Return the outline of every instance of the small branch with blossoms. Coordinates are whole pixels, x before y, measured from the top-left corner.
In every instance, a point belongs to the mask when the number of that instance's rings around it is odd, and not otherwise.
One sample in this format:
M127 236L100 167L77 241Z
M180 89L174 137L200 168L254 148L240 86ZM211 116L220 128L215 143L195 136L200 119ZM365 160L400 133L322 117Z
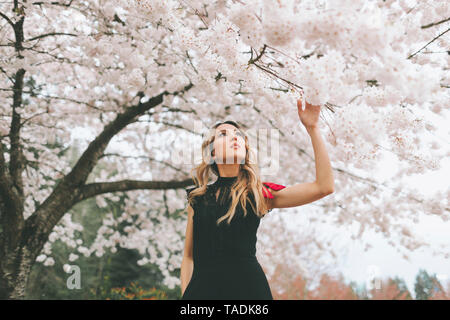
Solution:
M272 76L288 84L289 90L294 90L301 94L303 91L303 87L292 82L280 76L273 70L268 66L264 66L255 62L259 62L258 61L262 63L261 59L266 52L266 49L270 46L264 44L263 48L257 56L257 57L253 59L253 48L251 48L251 56L248 62L248 66L253 65L259 69ZM337 105L326 102L324 105L327 109L334 113L336 111L332 108ZM298 61L293 58L292 59L298 63ZM277 50L278 52L282 53L281 51Z

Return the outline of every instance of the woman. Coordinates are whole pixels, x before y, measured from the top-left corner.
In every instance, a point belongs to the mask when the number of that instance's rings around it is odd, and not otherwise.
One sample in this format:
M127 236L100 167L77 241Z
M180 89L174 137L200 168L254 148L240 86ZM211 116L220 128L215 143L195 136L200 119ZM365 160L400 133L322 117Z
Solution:
M320 106L314 106L307 103L304 111L301 107L301 100L297 100L297 105L299 117L311 139L314 151L316 168L316 178L314 182L297 184L287 187L274 183L260 181L257 165L249 163L250 148L247 137L239 125L233 121L218 123L213 127L210 135L202 144L203 162L195 168L197 176L193 178L197 187L187 188L188 202L187 210L188 214L184 252L181 268L181 287L182 299L255 299L260 300L273 298L266 276L256 258L256 234L261 218L274 208L283 208L299 206L322 198L334 191L333 175L326 149L318 128ZM208 178L211 171L218 177L214 183L208 185Z

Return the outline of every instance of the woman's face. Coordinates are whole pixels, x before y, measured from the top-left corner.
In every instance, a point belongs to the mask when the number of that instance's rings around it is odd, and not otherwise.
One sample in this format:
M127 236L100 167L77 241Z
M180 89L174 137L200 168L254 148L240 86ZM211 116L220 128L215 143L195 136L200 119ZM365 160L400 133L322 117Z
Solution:
M218 126L215 132L214 149L213 156L217 164L241 164L245 163L246 150L245 145L245 137L244 133L234 126L230 124L226 123Z

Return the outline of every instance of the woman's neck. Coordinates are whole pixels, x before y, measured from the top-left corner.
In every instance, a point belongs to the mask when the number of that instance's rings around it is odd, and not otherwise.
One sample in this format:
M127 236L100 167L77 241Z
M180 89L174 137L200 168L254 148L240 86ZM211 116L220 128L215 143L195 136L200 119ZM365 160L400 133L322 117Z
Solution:
M239 164L217 164L217 167L219 172L219 176L224 177L237 177L239 173L239 168L240 170Z

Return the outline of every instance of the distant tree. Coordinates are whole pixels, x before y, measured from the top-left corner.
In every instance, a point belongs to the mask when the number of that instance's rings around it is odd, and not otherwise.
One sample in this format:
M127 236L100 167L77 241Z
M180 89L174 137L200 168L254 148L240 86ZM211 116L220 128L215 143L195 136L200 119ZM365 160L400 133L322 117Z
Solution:
M272 279L271 283L272 293L275 300L306 300L308 291L307 287L308 281L303 275L298 275L291 281L286 285L284 287L280 286L273 288L272 283L275 282L279 282L282 277L281 273L277 272Z
M416 281L414 286L415 292L415 300L428 300L436 293L442 291L442 287L434 274L433 275L429 275L426 270L420 269L416 277Z
M350 285L344 283L342 276L334 277L325 274L321 277L319 286L314 290L308 292L307 296L308 300L357 300L358 296L355 292Z
M391 280L395 282L398 288L402 294L405 293L406 293L405 299L410 300L414 299L413 298L404 280L396 276Z
M368 294L364 284L360 284L355 281L351 281L349 285L353 288L352 289L358 297L358 299L363 300L365 300L369 299L368 296Z
M321 273L319 283L313 287L312 280L306 275L299 271L288 267L287 265L279 264L269 281L274 299L277 300L350 300L359 299L357 292L354 288L355 284L345 284L341 275L332 277L326 273Z
M438 282L437 284L440 288L441 289L437 291L433 291L433 293L430 298L430 300L450 300L450 282L447 282L445 286Z
M410 300L411 296L408 290L404 285L404 281L397 278L395 279L389 279L381 281L381 288L374 288L370 290L371 296L371 300Z

